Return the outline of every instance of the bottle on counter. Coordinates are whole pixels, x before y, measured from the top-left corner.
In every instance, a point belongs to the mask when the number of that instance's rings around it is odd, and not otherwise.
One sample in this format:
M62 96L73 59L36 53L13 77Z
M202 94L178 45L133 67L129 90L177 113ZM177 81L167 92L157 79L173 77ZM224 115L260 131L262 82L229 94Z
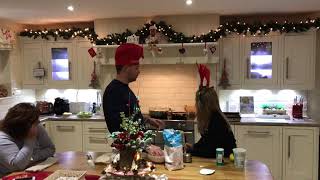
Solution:
M92 111L90 112L95 113L96 113L97 107L96 108L96 104L95 101L92 105Z

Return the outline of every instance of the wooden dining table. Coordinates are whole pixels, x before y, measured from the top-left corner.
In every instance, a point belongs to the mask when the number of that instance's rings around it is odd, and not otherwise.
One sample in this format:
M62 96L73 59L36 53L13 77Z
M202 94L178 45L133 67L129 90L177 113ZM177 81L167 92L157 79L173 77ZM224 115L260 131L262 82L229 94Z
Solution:
M216 166L215 159L211 159L198 157L192 157L192 163L184 163L185 166L184 169L174 171L170 171L165 168L163 164L155 164L156 167L154 172L152 174L160 175L165 174L169 179L178 180L196 180L200 179L209 180L213 180L217 179L222 180L272 180L273 178L268 167L260 161L250 160L246 160L244 168L236 168L233 163L226 160L223 166ZM60 169L69 170L78 170L85 171L91 175L102 175L102 171L106 166L106 164L96 164L94 168L90 167L87 161L87 154L89 154L95 159L104 153L92 152L78 152L68 151L70 152L57 153L56 156L58 158L58 162L44 170L53 172ZM198 172L203 168L215 169L215 173L210 175L202 175ZM13 173L10 175L14 175L18 173Z

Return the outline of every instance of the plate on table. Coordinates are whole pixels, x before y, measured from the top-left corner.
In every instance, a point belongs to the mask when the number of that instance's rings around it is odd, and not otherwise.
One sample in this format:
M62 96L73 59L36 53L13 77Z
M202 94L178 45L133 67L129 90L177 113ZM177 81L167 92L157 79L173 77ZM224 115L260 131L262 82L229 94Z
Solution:
M47 180L66 180L64 179L71 180L80 180L85 179L85 177L86 171L82 171L66 170L58 170L56 171L52 174L46 178L44 179Z
M212 169L208 169L204 168L200 170L200 174L205 175L210 175L214 173L216 171Z

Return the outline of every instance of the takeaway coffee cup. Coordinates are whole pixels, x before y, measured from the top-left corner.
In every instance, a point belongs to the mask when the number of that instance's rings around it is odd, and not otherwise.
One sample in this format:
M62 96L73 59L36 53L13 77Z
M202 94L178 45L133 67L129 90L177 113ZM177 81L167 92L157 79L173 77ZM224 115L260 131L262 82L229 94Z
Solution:
M246 149L242 148L235 148L233 149L234 157L234 164L236 168L244 168L245 161L246 157Z

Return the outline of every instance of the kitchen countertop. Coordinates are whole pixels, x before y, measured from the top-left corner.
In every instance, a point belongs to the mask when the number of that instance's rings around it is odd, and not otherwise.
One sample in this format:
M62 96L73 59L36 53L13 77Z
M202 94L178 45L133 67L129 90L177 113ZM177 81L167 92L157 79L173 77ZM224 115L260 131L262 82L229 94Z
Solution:
M265 126L292 126L311 127L320 127L320 122L310 119L289 119L291 120L283 119L268 119L262 118L246 117L242 117L240 121L241 122L232 122L231 120L230 124L235 125L244 125ZM77 117L77 115L66 116L62 116L50 115L46 116L40 115L40 120L41 122L46 121L53 121L57 120L70 121L105 121L105 119L103 115L94 115L90 118L81 118Z

